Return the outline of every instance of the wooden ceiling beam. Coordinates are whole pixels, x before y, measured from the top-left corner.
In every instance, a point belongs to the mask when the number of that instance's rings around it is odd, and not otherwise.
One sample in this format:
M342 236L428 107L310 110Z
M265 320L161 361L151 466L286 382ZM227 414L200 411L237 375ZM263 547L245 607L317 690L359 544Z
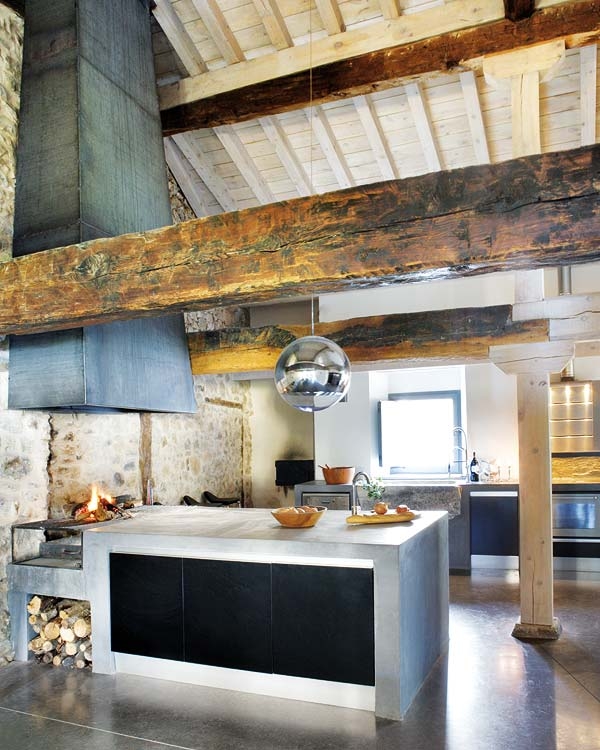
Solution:
M600 145L523 158L494 165L486 165L351 188L186 222L156 230L103 239L25 256L0 264L0 333L30 333L184 310L197 310L389 284L467 276L489 272L527 269L600 260Z
M582 0L541 9L518 23L502 18L460 30L455 29L409 43L354 55L320 64L316 61L311 72L307 68L307 56L299 47L295 54L302 55L303 63L302 69L290 72L287 64L276 59L264 66L264 74L256 76L253 72L262 64L260 59L237 64L235 83L218 80L212 76L234 75L226 69L183 81L161 89L163 130L166 135L184 131L243 121L359 95L396 87L413 78L429 74L477 66L482 56L506 51L541 42L564 38L568 48L582 46L600 39L600 0ZM408 23L423 13L402 17L395 23ZM206 94L208 80L214 80L214 93ZM346 54L346 45L342 44L338 56ZM252 66L245 73L242 66ZM290 49L280 54L289 55Z
M491 345L541 342L548 340L548 321L512 322L510 305L481 308L466 308L359 318L329 323L315 323L315 335L328 337L342 347L353 365L409 360L411 364L419 360L433 360L456 364L471 361L486 361ZM309 326L271 326L260 328L242 328L187 334L193 375L272 371L282 350L296 338L310 333Z
M531 17L535 10L535 0L504 0L505 16L508 20L515 22Z

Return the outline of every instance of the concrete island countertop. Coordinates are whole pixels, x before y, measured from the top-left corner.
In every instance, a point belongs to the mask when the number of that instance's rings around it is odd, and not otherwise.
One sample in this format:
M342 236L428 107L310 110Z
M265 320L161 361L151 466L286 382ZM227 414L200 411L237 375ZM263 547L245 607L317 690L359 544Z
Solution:
M211 542L239 541L244 546L253 546L256 541L264 549L264 542L273 543L267 546L287 546L291 543L302 545L339 545L398 546L409 540L442 517L443 511L426 513L410 522L376 525L350 525L345 522L349 511L328 510L314 527L297 529L283 527L273 517L269 509L208 508L201 506L144 506L136 511L132 518L95 525L84 530L86 537L110 535L116 543L123 536L144 538L150 536L176 538L179 547L189 547L202 538L204 545L212 546Z

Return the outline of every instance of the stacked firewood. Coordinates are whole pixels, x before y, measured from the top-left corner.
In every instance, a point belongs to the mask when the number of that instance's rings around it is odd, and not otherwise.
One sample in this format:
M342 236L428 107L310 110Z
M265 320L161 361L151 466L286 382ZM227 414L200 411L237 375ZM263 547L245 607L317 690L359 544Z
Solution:
M33 596L27 604L28 620L36 636L29 641L28 647L38 661L56 666L81 668L91 667L92 657L92 642L90 608L89 602L76 600L58 599L54 597Z

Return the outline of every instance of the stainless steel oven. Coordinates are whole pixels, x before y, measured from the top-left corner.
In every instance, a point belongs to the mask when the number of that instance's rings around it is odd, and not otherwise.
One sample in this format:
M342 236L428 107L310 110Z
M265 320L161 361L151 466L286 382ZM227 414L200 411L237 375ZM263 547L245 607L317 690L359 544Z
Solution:
M586 492L555 492L552 497L553 505L553 535L555 539L564 538L569 540L578 539L600 539L600 493Z
M323 481L317 480L313 482L298 484L295 485L295 505L321 505L333 510L349 510L351 506L352 492L352 485L328 485Z

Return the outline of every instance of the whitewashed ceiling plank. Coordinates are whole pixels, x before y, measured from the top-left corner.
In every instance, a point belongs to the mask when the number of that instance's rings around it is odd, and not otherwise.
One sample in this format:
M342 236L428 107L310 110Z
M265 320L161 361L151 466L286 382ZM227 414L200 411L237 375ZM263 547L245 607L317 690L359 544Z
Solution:
M204 183L225 211L231 211L240 210L236 202L232 197L224 180L217 173L213 165L201 150L199 150L197 142L193 143L190 134L179 134L172 137L176 144L189 162L201 178Z
M343 34L343 45L335 36L314 39L311 44L310 55L311 65L316 66L386 48L493 21L504 17L504 9L502 0L490 0L485 3L474 4L471 0L455 0L455 2L394 20L387 20L373 23L364 28L351 29ZM160 91L160 102L163 109L168 108L241 87L271 80L278 77L307 70L309 59L305 46L296 46L285 51L270 54L248 61L213 70L180 82L177 86L162 87ZM207 65L210 60L204 55Z

